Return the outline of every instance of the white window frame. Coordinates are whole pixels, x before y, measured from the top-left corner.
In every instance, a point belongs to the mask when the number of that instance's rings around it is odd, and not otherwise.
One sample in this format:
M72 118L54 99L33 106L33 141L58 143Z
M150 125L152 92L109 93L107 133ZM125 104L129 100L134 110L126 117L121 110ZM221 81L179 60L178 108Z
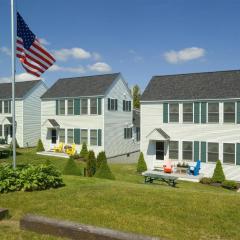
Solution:
M98 146L98 129L90 129L89 131L90 135L89 140L90 140L90 144L88 145L93 146ZM93 145L91 142L91 131L96 131L96 141L97 139L96 144L97 145Z
M94 98L90 98L90 111L90 115L98 115L98 98L96 97L92 97ZM92 100L96 100L96 113L92 113L91 110L92 112L92 106L91 102Z
M65 145L66 141L66 129L64 128L60 128L59 131L58 135L59 141L59 142L63 142ZM60 141L60 131L63 130L64 132L64 141Z
M67 99L67 114L71 116L74 115L74 99ZM72 101L72 113L69 113L69 101Z
M182 150L181 148L182 152L181 151L182 154L182 160L187 161L193 161L194 151L194 146L193 141L189 141L185 140L187 141L182 141ZM191 142L192 144L192 159L191 160L187 159L184 159L183 154L183 150L184 152L183 148L184 142Z
M167 122L172 123L180 123L180 103L178 103L174 102L176 103L172 102L171 104L171 101L168 105L168 119L169 121ZM174 122L170 121L170 105L172 104L178 104L178 121Z
M88 145L89 145L90 133L89 129L85 128L81 128L80 131L80 143L83 144L83 142L84 142ZM87 132L87 141L86 141L82 141L82 131L83 131L86 130Z
M182 122L185 124L193 124L194 122L194 102L183 102L182 105ZM192 121L184 121L184 104L192 104Z
M180 144L179 141L175 140L171 140L173 141L169 141L169 146L168 150L169 148L168 154L169 158L174 160L178 160L179 158L179 148ZM177 152L177 158L170 158L170 143L172 142L177 142L177 147L178 145ZM176 149L172 149L175 150L176 152Z
M215 164L217 162L213 162L209 161L208 152L209 154L209 144L213 144L211 143L216 144L218 144L218 159L216 161L220 159L220 143L218 142L206 142L206 149L207 147L206 152L207 163L211 163Z
M223 142L222 147L222 154L223 152L222 158L222 162L223 164L236 165L236 143L230 142ZM228 163L224 162L224 144L233 144L234 146L234 163Z
M237 102L233 101L224 101L223 104L223 124L236 124L237 118ZM234 118L235 116L234 122L225 122L225 119L224 114L225 114L224 107L225 103L234 103L235 110L234 114L235 114Z
M67 144L74 144L74 129L72 128L68 128L67 131ZM71 130L72 130L73 134L72 137L73 135L73 139L72 143L69 143L68 138L69 136L68 131ZM66 137L65 138L66 140Z
M89 108L88 98L81 98L80 101L80 114L83 115L88 115L89 111L88 107ZM84 108L87 109L87 113L83 113L82 110L83 106L82 101L85 100L86 100L87 104L88 105Z

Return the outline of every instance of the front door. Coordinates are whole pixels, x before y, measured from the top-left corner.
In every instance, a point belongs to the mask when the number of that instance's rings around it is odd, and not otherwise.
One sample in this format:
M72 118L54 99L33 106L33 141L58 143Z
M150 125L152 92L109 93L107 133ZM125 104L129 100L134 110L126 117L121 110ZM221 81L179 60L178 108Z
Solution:
M56 144L57 140L57 133L56 129L52 129L52 135L51 133L52 137L52 144Z
M160 141L156 142L156 160L164 160L164 143L163 141Z

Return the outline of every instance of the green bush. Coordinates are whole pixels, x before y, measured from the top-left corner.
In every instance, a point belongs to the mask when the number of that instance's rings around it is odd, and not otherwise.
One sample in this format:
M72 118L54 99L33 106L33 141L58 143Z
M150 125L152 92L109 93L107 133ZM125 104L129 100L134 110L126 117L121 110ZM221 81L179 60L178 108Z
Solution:
M98 156L99 158L98 162L97 160L97 165L100 165L98 166L97 166L97 170L95 176L95 177L99 178L110 179L114 180L115 178L110 169L108 165L106 157L105 152L101 152L101 154L100 152Z
M78 176L81 175L81 171L79 167L76 163L73 157L71 156L68 160L64 168L63 173L63 174L68 175L74 175Z
M26 165L13 169L11 165L7 164L8 165L0 165L0 193L5 193L13 191L26 191L43 190L51 188L55 188L63 186L63 181L60 173L54 166L50 165L36 165L38 166L30 165Z
M219 159L216 163L216 168L215 166L214 172L212 178L212 182L215 183L221 183L225 180L225 176L223 170L222 165Z
M145 161L144 158L143 153L141 152L138 160L137 167L137 172L140 173L141 173L147 170L147 166Z
M84 158L86 161L88 157L88 151L87 144L84 142L83 142L81 151L80 152L80 157Z
M87 176L90 177L94 176L94 175L96 171L96 160L95 155L93 151L89 151L88 158L87 157L86 172Z
M222 187L225 188L232 190L234 190L238 188L238 186L237 182L229 180L226 180L222 182Z
M212 182L212 178L206 177L204 177L200 179L200 183L205 184L211 184Z
M101 164L105 159L106 161L106 156L104 151L103 151L99 153L97 157L96 164L96 169L99 169Z
M37 144L37 148L36 151L39 152L45 151L43 144L41 139L39 139Z

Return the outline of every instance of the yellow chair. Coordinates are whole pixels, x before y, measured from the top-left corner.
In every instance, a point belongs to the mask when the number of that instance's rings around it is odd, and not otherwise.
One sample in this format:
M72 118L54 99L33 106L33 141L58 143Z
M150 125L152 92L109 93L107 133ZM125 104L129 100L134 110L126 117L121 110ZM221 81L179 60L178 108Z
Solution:
M76 146L77 145L73 144L70 149L69 147L66 151L67 154L72 156L73 155L76 153Z
M61 142L60 141L59 145L55 145L53 149L55 153L56 152L63 152L63 145L65 145Z

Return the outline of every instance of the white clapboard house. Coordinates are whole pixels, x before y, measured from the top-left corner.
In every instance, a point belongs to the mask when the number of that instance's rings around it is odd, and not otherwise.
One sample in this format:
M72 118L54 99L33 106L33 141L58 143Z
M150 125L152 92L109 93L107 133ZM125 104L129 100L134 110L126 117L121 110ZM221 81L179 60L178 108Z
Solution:
M133 119L132 96L127 84L120 73L59 79L42 97L41 130L41 138L43 142L45 150L50 151L56 145L60 143L69 144L75 144L78 153L83 142L87 143L89 149L94 150L96 154L100 151L105 151L108 157L113 157L127 154L139 151L140 143L140 136L139 127L135 127Z
M201 172L207 176L211 176L215 167L215 163L218 159L222 162L227 178L231 179L240 180L240 71L221 71L219 72L213 72L158 76L154 76L149 83L142 96L141 103L141 149L143 152L149 169L152 169L162 164L164 160L170 159L176 162L181 161L193 162L200 159L202 163L202 167Z
M37 142L41 135L41 101L40 97L43 95L47 88L44 82L40 80L36 80L34 81L16 82L15 86L16 106L16 138L18 143L20 147L28 147L36 146ZM11 142L12 138L12 83L0 83L0 139L5 139L8 144Z

